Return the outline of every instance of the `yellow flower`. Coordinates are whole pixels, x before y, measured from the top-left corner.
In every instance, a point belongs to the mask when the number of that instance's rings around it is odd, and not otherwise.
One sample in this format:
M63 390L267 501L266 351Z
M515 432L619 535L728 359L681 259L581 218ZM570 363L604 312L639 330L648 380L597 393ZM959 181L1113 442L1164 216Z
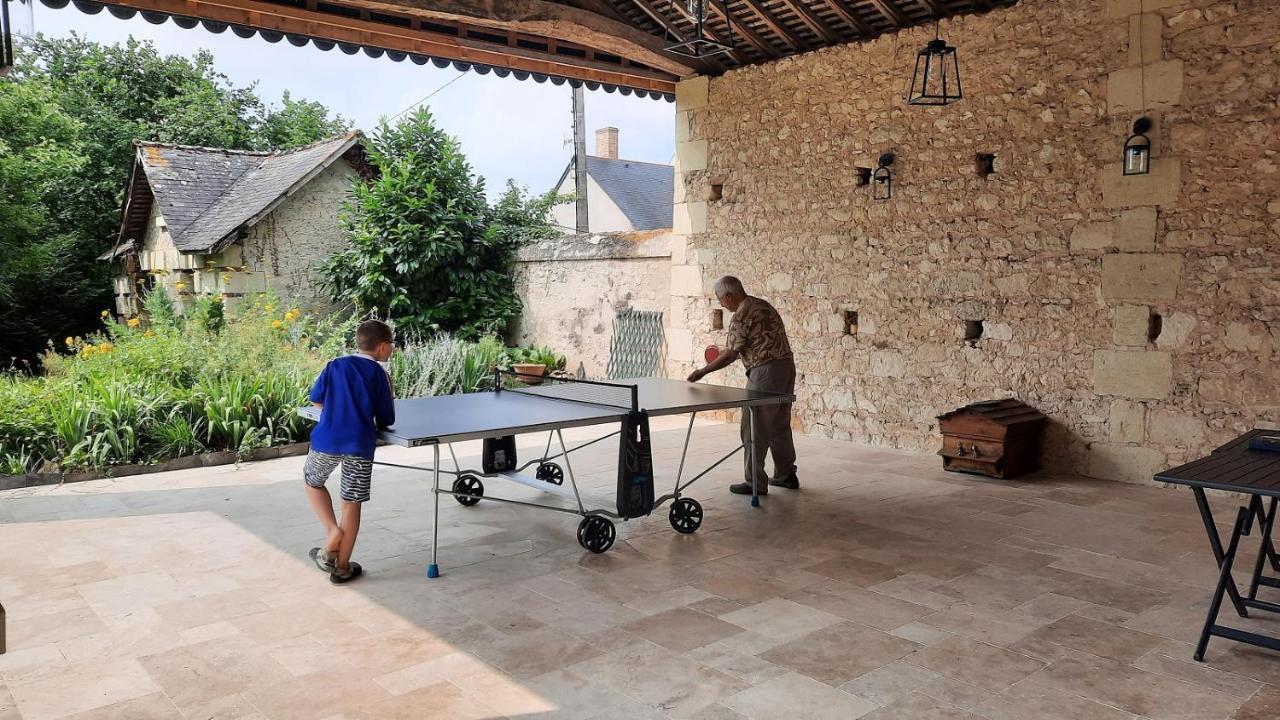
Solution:
M220 275L223 282L228 282L231 280L231 273L227 272L225 272Z
M140 324L140 319L135 317L128 319L127 323L128 327L133 328L137 328Z
M188 284L182 281L178 281L175 285L176 289L180 291L185 290Z
M273 320L271 325L273 329L279 329L283 327L283 322L280 320Z
M98 346L98 350L103 353L108 353L113 350L114 346L111 342L103 342Z
M75 341L73 337L67 336L64 341L67 346L71 346L73 345Z
M100 314L102 318L108 318L110 315L110 311L108 310L102 310Z
M268 313L270 313L274 311L275 307L276 306L272 305L268 304L263 307L263 310Z
M149 329L143 333L144 338L145 337L154 337L155 335L154 331Z

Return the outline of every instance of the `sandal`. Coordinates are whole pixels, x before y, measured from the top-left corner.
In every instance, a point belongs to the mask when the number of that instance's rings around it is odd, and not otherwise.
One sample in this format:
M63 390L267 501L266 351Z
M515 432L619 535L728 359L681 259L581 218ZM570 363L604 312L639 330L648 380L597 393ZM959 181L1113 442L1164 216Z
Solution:
M330 576L330 582L334 584L343 584L362 576L362 567L356 562L352 561L345 572L336 569Z
M314 547L309 552L309 556L320 570L331 574L337 572L336 563L336 553L329 553L320 547Z

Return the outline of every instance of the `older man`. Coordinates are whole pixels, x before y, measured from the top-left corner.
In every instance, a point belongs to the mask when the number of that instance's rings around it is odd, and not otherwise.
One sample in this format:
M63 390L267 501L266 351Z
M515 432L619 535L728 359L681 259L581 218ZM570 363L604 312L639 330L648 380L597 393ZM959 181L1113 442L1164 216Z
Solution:
M728 348L721 351L717 358L688 377L689 382L695 382L741 358L746 369L748 389L790 394L794 392L795 364L783 322L775 308L765 300L747 294L738 277L724 276L715 283L715 291L719 304L733 314L728 333ZM730 486L731 493L752 494L754 481L757 494L767 494L769 485L795 489L799 487L795 464L795 452L790 421L791 404L755 407L750 412L755 415L754 432L747 413L743 413L740 430L744 444L750 436L752 451L745 482ZM764 472L764 462L766 451L772 455L775 473L770 480Z

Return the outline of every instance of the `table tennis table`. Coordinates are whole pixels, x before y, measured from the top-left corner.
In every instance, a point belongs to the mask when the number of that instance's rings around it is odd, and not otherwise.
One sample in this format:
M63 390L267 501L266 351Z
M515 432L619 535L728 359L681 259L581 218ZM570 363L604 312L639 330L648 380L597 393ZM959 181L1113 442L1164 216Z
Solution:
M439 496L451 496L465 507L486 500L581 516L577 536L580 546L596 554L611 548L617 533L613 521L631 519L620 512L601 507L587 508L570 463L570 455L611 437L620 437L619 473L626 457L627 430L638 416L644 418L643 442L648 447L647 417L689 414L679 465L670 492L654 498L648 513L670 501L669 522L678 533L693 533L702 524L702 505L684 494L688 487L742 450L745 463L751 459L751 435L704 469L685 481L685 465L695 418L699 412L740 409L753 425L752 408L794 402L794 395L656 378L621 379L602 382L561 378L535 378L508 371L496 371L491 391L396 400L396 423L378 434L386 444L406 447L433 446L433 463L428 467L379 462L375 464L432 473L433 503L431 560L427 577L439 577L438 555ZM462 468L454 452L453 443L480 439L490 441L541 432L549 433L545 449L537 458L501 470ZM563 498L560 504L520 500L486 493L482 478L507 480ZM572 447L567 446L562 431L569 428L617 424L620 429ZM299 410L301 416L318 421L321 410L310 406ZM441 446L447 449L453 470L441 468ZM455 478L449 489L440 487L441 474ZM758 507L761 499L753 493L750 505ZM485 464L491 464L487 446ZM559 449L553 455L553 440ZM513 440L507 452L514 452Z

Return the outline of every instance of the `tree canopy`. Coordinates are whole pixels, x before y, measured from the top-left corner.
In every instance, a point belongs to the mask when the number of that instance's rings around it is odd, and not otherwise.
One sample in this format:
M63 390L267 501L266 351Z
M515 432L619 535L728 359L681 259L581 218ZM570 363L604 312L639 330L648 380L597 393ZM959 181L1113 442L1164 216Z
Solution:
M33 359L49 338L80 334L96 327L99 311L110 306L111 296L108 266L94 259L114 244L122 199L134 151L131 141L139 139L234 149L282 149L304 145L347 130L350 123L318 103L284 97L280 107L264 105L253 86L239 89L213 67L213 56L203 51L191 58L161 55L150 42L131 39L124 44L102 45L74 35L69 38L32 37L20 45L14 74L0 82L0 222L14 219L0 227L0 246L5 254L0 276L0 369L17 359Z

